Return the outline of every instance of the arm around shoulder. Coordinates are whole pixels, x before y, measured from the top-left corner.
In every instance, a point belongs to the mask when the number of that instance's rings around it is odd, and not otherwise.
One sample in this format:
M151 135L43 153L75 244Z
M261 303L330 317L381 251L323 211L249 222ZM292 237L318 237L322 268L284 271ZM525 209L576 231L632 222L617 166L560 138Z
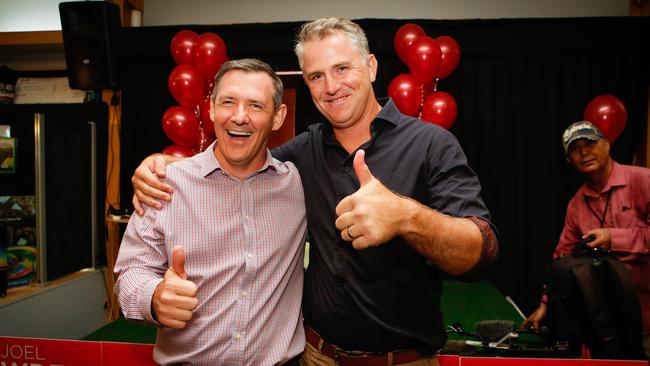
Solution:
M168 201L171 199L172 187L162 181L166 176L166 166L171 163L183 159L183 158L165 154L157 153L151 155L144 159L136 169L134 174L131 179L133 185L134 191L132 202L138 215L144 215L144 205L158 209L162 208L160 201Z

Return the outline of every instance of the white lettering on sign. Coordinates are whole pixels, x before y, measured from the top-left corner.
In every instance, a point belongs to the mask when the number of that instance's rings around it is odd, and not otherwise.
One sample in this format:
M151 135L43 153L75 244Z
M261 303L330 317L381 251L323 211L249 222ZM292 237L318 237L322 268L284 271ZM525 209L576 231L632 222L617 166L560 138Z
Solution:
M65 365L51 364L29 363L24 363L26 362L20 363L16 363L15 361L8 363L4 361L0 361L0 366L63 366Z
M26 345L6 344L1 346L0 347L0 366L62 366L64 365L59 365L36 362L23 362L26 361L37 361L46 360L41 355L38 347L34 345Z
M0 358L6 359L9 358L15 359L36 360L44 360L44 358L39 356L39 350L37 346L31 345L27 345L23 346L19 345L13 345L5 344L4 348L0 354Z

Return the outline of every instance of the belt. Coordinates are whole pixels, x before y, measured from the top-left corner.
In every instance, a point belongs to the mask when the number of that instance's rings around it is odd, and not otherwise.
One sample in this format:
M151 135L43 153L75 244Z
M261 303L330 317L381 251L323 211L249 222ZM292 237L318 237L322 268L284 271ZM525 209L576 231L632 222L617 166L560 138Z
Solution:
M339 348L335 345L327 342L322 339L319 334L310 327L305 327L305 334L307 342L324 355L334 360L337 365L342 366L388 366L406 363L418 360L426 357L415 349L402 350L384 353L365 352L357 351L347 351Z

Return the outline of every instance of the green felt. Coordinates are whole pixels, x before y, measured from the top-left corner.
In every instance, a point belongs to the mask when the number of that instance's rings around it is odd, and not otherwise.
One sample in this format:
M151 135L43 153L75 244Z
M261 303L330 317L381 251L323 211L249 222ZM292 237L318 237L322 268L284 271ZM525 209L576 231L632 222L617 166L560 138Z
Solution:
M91 341L105 341L116 342L139 343L155 343L156 331L157 328L153 325L128 321L123 318L120 318L104 326L92 333L82 338L82 340Z
M475 323L482 320L512 320L517 327L522 320L516 311L505 299L505 298L490 281L482 281L471 283L466 283L455 281L445 281L443 290L441 307L444 315L443 321L446 327L456 321L460 321L467 332L475 332ZM156 329L154 325L132 322L121 318L108 324L83 338L83 340L96 341L105 341L139 343L155 343ZM462 338L452 334L449 338L453 340Z

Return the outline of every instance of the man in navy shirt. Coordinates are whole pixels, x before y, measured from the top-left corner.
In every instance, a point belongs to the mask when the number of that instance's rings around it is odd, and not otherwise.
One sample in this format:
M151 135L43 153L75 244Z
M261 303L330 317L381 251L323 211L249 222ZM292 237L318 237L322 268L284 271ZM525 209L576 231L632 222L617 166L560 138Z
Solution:
M401 114L390 99L382 105L375 97L372 86L378 67L377 59L370 53L364 32L358 25L344 18L327 17L304 24L297 38L296 54L315 105L329 122L310 126L308 130L271 152L278 160L291 160L298 168L304 188L310 237L310 265L306 272L303 305L308 343L301 363L306 364L355 364L361 357L371 364L436 365L435 354L446 342L440 307L443 273L471 279L484 274L496 260L498 246L495 231L480 195L480 185L455 137L444 129ZM134 205L142 213L141 203L157 208L159 199L170 200L171 189L155 177L164 177L164 166L172 157L153 155L145 160L136 171Z

